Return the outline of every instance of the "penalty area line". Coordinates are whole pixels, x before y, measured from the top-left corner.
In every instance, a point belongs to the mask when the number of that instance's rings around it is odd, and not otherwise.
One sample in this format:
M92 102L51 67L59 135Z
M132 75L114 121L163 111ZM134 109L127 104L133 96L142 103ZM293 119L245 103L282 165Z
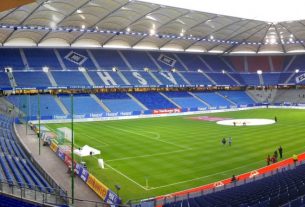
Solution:
M116 127L110 126L106 126L106 127L114 129L125 132L129 133L134 134L145 137L152 140L157 141L171 145L181 148L185 150L192 150L192 148L188 147L187 147L180 145L170 142L162 140L159 138L153 138L149 136L139 133L129 130L123 129Z
M171 186L179 185L180 184L189 182L203 179L204 178L210 177L216 175L226 174L231 171L234 170L238 169L242 169L242 168L256 164L260 162L264 162L261 160L260 161L254 162L244 165L238 167L223 171L204 176L191 179L178 182L169 184L167 185L160 186L154 187L148 187L150 188L146 190L153 190L157 189L164 188ZM294 152L303 148L300 148L296 150L289 150L285 153L289 153ZM248 172L259 169L260 168L256 168L256 169L249 170ZM211 183L213 183L212 181Z
M125 178L138 186L147 191L148 189L149 191L149 189L143 186L137 182L126 175L118 170L109 165L110 164L105 163L105 165L109 167L111 169Z
M175 153L189 151L186 149L183 149L174 151L169 152L159 153L152 154L142 155L132 157L116 158L118 159L107 160L107 162L119 161L132 159L141 158L151 157L164 155L173 154Z
M149 189L145 187L140 184L123 173L113 167L105 162L105 166L108 166L108 168L114 171L125 178L138 186L147 191ZM94 157L94 158L98 160L98 158Z

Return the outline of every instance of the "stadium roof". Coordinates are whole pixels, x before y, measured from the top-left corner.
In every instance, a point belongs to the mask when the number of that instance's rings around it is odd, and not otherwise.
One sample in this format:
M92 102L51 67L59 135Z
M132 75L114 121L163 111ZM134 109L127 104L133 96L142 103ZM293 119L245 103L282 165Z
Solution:
M184 0L141 0L147 2L187 9L197 11L212 13L243 18L255 20L259 20L269 22L281 22L286 21L305 20L305 11L304 13L305 1L303 0L291 0L288 2L280 2L277 0L263 0L247 1L245 4L245 0Z
M251 53L255 54L276 53L290 53L305 52L305 20L277 22L262 21L216 14L179 8L141 1L127 0L42 0L6 11L0 13L0 44L10 47L21 46L64 47L95 47L149 49L215 53L224 54L232 54Z

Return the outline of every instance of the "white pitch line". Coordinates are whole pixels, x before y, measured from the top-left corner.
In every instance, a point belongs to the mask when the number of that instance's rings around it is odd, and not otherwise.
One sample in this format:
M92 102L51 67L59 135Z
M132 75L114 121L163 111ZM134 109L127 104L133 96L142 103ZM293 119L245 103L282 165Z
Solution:
M127 179L143 189L147 191L148 189L132 179L126 175L114 168L109 165L110 164L105 163L105 165L109 167L111 169Z
M199 180L201 179L210 177L215 175L222 174L226 172L230 172L230 171L238 169L243 168L246 166L247 166L261 162L263 161L256 161L258 162L249 163L251 164L241 166L236 168L228 169L230 170L222 171L217 173L206 175L207 176L198 177L191 179L178 182L156 187L150 187L149 191L150 190L151 190L167 187L176 185L189 182Z
M209 177L216 175L221 174L232 171L233 170L239 169L243 168L247 166L250 166L257 163L261 162L263 161L259 161L251 163L238 167L227 170L212 174L200 177L195 178L188 180L181 181L179 182L173 183L166 185L155 187L151 187L147 190L153 190L166 187L172 186L180 184L189 182L198 180ZM298 150L298 149L297 150L290 150L285 153L294 152ZM248 172L259 169L260 168L257 168L249 171ZM304 149L302 148L298 148L300 149Z
M131 157L118 158L118 159L107 160L107 162L119 161L132 159L141 158L150 157L164 155L173 154L175 153L189 151L185 149L182 150L179 150L168 152L161 153L149 154L137 156Z
M94 141L98 142L104 146L109 146L109 144L103 141L97 139L88 135L84 134L80 132L76 133L79 134L81 134L81 136L85 136L89 138L89 139L96 140ZM74 134L76 134L75 131Z
M105 166L107 166L111 169L125 178L138 186L147 191L148 189L137 182L126 175L118 170L109 165L110 164L105 163ZM98 158L94 156L92 157L98 160ZM79 147L76 143L75 145Z
M152 138L149 136L139 133L132 131L119 128L111 126L107 126L105 127L111 128L125 132L131 133L134 134L148 138L152 140L158 141L161 142L175 146L186 150L192 150L192 148L187 147L179 145L173 143L158 139L154 138Z

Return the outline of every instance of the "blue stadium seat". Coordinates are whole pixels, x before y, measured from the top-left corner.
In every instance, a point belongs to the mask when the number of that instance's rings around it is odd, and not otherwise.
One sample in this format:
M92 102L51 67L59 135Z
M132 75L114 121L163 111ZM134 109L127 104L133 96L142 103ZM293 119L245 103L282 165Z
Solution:
M218 92L232 101L237 104L253 104L255 103L253 99L248 96L245 91L220 91Z
M139 104L132 99L125 93L105 93L101 94L96 94L110 110L112 112L126 112L139 111L143 110Z
M240 75L241 77L244 81L245 85L253 86L257 86L260 85L259 78L258 74L256 73L241 73Z
M304 186L305 176L304 172L305 168L305 165L301 165L292 170L288 170L280 172L276 174L245 184L213 193L205 195L198 196L194 198L190 198L186 200L173 202L165 204L164 206L172 207L177 206L220 206L259 207L271 207L284 206L282 205L293 207L300 206L304 205L304 197L299 197L296 199L290 200L297 195L305 195L298 191L300 186ZM291 194L297 194L291 197L290 193Z
M262 76L264 81L264 85L277 85L279 82L279 80L281 73L263 73Z
M132 85L158 85L158 84L152 77L148 72L136 71L131 72L129 71L123 71L122 73L126 78Z
M214 85L209 79L202 74L198 72L185 72L181 73L191 84L196 85Z
M164 94L170 98L182 108L192 108L203 107L207 107L204 103L200 101L188 93L186 92L164 92Z
M194 94L210 105L212 107L221 107L230 106L233 104L221 96L213 92L195 92Z
M207 73L208 76L214 80L217 84L218 85L238 85L235 81L230 78L226 73L222 74L224 73Z
M25 114L29 114L31 116L37 117L38 113L38 96L36 95L31 96L25 95L21 95L17 96L8 96L7 99L8 100L17 107L21 108L21 109ZM41 116L44 117L51 117L54 115L63 115L63 111L62 111L52 95L40 95L40 104Z
M14 72L13 74L18 87L48 87L52 86L45 72L42 72L37 71L33 72Z
M79 71L52 71L52 74L58 86L90 86L89 82L87 80L83 74Z
M175 58L173 53L169 53L153 52L149 52L151 55L160 66L163 70L167 70L168 71L174 68L175 68L179 71L185 71L185 68L183 66L176 57ZM169 58L173 60L174 60L173 64L167 64L163 62L160 60L160 56L164 56Z
M183 61L183 62L188 68L191 71L197 71L199 69L206 72L211 72L207 66L202 62L197 54L188 54L180 53L176 55Z
M207 64L216 72L222 72L220 71L224 70L228 72L232 72L232 69L227 65L225 63L221 58L221 57L214 55L201 55L201 58L204 59Z
M76 94L78 95L74 95L73 100L74 110L74 114L80 114L78 115L87 114L93 113L96 114L100 113L105 112L103 109L90 95L86 94ZM70 95L58 95L58 96L69 112L71 113L71 99Z
M12 174L10 173L9 168L5 160L4 156L0 155L0 162L2 169L4 172L6 179L7 182L11 185L15 184L14 183L14 179Z
M40 204L36 204L32 202L28 201L22 199L9 196L8 195L0 194L0 203L1 207L36 207L43 206Z
M156 92L148 92L144 93L132 93L132 95L136 97L139 101L149 109L168 109L177 108L176 106L163 97L163 96Z
M154 74L158 80L160 80L163 85L184 85L188 84L176 73L167 71L168 72L163 71L161 72L152 72L152 74Z
M0 49L0 68L2 69L9 66L13 68L13 70L23 70L25 69L25 65L23 63L19 49L6 48L4 49Z
M97 69L94 64L89 55L85 49L58 49L58 51L60 55L63 62L68 70L78 70L79 67L83 67L87 69L88 70L95 70ZM73 54L80 55L84 58L83 61L79 62L74 62L72 58L72 62L68 57L69 57L69 54Z
M114 67L116 67L120 69L121 70L129 70L129 69L123 60L120 56L117 51L113 50L91 50L92 53L99 65L103 70L110 70Z
M23 49L25 55L27 59L30 69L35 70L42 70L43 67L49 67L50 70L62 70L61 66L57 58L53 49L39 48L32 48L30 49Z
M130 63L134 70L143 70L144 68L148 68L152 70L156 70L158 69L156 65L154 63L149 57L146 52L138 51L122 51L122 53L124 56L128 61Z
M7 74L3 72L0 72L0 87L10 87L10 82Z

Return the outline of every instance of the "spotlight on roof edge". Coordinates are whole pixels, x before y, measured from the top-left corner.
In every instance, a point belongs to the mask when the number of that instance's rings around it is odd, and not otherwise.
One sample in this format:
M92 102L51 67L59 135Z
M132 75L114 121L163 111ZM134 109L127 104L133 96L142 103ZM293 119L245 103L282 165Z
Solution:
M178 33L178 35L156 33L156 31L152 29L150 34L149 33L137 32L119 31L104 29L104 30L97 27L91 28L87 28L83 24L80 28L74 27L46 27L36 26L30 25L21 27L21 26L16 25L0 24L0 29L11 30L16 28L19 30L42 31L40 30L49 31L58 31L75 32L79 32L95 33L100 32L98 33L115 34L120 33L120 35L136 36L145 37L151 35L152 36L169 39L179 39L196 41L209 42L214 42L226 44L231 45L245 44L252 45L263 45L261 44L267 45L280 44L275 38L266 38L264 42L257 42L239 41L225 40L217 39L213 36L208 38L196 37L192 35L185 35L181 37ZM305 40L301 40L285 41L280 41L283 45L304 43ZM275 51L270 53L283 53L281 52ZM219 52L211 52L214 53L221 53ZM200 52L206 52L205 50ZM213 40L209 38L213 38ZM289 51L286 53L290 53Z
M261 75L262 74L262 70L257 70L257 74Z
M42 67L43 72L48 72L49 71L49 67L47 66L43 66L45 67Z
M295 73L299 73L299 69L297 69L296 68Z

